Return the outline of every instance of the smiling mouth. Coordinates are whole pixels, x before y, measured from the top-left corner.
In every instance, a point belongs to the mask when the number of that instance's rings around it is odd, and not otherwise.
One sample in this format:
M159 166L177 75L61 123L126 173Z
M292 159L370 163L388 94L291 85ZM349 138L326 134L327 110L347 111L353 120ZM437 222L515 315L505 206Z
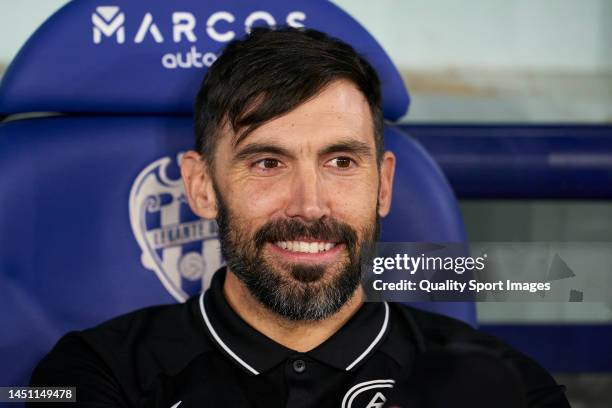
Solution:
M276 246L284 250L296 253L317 253L326 252L332 249L338 245L334 242L320 241L313 241L309 242L305 241L278 241L273 243Z

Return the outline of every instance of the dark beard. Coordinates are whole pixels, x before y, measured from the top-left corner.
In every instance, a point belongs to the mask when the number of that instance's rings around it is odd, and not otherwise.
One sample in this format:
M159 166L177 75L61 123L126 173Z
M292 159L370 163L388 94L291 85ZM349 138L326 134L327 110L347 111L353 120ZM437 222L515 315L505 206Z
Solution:
M363 242L358 242L356 231L348 225L331 219L306 223L290 219L270 221L257 230L254 236L250 236L240 228L240 222L232 223L235 219L231 215L219 192L215 187L219 213L217 219L222 254L229 268L243 283L252 295L268 309L285 318L294 321L315 321L324 319L336 313L351 297L361 282L362 276L361 267L372 255L379 231L379 218L374 215L372 225L366 227L363 232ZM348 259L328 282L324 282L326 267L317 265L288 264L289 278L276 270L261 253L266 243L297 240L297 238L309 238L324 241L331 241L344 244L348 254Z

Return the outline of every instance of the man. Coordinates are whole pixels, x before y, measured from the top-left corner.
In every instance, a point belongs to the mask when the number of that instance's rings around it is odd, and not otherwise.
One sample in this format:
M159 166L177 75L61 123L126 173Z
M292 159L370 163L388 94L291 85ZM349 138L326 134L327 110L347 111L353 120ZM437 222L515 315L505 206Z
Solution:
M210 290L184 304L147 308L115 319L93 329L67 334L40 364L33 376L32 385L76 385L78 400L82 406L154 407L377 407L388 406L425 407L455 405L568 407L563 391L546 372L529 359L458 321L393 304L365 301L361 281L361 263L367 261L377 240L379 219L390 211L395 156L384 151L380 88L375 70L348 45L316 31L291 29L255 30L245 39L231 43L207 73L195 103L196 150L184 154L181 169L188 200L195 214L218 221L222 252L228 266L216 272Z

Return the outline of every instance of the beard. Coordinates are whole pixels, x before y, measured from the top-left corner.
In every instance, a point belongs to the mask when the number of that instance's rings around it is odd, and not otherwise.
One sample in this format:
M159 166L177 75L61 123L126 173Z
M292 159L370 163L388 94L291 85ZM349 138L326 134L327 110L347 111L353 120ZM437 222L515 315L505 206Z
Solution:
M379 217L375 211L370 223L360 229L360 234L351 226L333 219L321 219L308 223L292 219L271 220L251 234L243 227L249 223L232 216L219 191L215 188L217 197L219 236L222 254L229 268L245 286L252 296L269 310L291 321L316 321L325 319L339 311L344 304L352 297L362 280L362 265L371 260L379 233ZM264 255L263 250L266 244L273 244L279 241L296 241L304 239L329 242L344 245L344 252L335 263L326 265L315 265L280 262Z

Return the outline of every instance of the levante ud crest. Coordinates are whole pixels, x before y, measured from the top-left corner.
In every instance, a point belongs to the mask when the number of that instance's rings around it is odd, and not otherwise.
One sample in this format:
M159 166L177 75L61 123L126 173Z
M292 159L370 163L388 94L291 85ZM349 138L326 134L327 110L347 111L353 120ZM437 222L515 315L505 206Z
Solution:
M182 154L178 154L175 162L169 157L160 158L146 167L136 178L131 189L129 201L129 213L132 230L141 250L141 262L144 267L154 272L168 292L178 301L183 302L191 296L207 288L214 272L219 268L222 262L218 237L218 229L215 221L201 219L190 210L186 198L181 177L170 178L168 172L172 165L176 166L180 161Z

